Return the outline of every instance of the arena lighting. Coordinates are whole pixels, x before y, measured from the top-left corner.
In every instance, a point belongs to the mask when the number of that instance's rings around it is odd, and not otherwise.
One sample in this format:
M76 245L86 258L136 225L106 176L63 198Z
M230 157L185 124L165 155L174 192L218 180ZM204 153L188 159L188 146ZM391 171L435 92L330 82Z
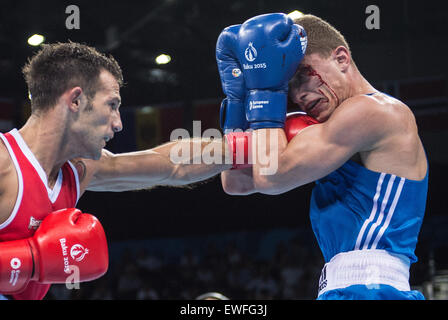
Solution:
M28 38L28 44L32 46L37 46L43 43L45 39L45 37L39 34L35 34Z
M304 15L301 11L295 10L291 12L288 15L290 18L294 20L295 19L299 18Z
M171 60L171 56L170 56L166 54L159 54L161 55L157 56L155 60L157 64L166 64L170 62Z

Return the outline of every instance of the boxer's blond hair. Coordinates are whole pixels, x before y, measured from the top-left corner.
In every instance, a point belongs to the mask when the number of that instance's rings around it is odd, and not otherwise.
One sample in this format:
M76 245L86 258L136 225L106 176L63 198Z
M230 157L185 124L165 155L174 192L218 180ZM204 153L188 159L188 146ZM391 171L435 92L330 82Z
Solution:
M350 47L342 34L328 22L318 17L311 14L306 14L298 18L294 19L294 23L301 25L305 30L307 34L308 42L306 51L306 55L317 53L323 58L328 58L335 49L340 46L343 46L347 48L351 55Z
M32 112L39 111L44 111L49 109L56 104L60 96L67 90L76 86L80 86L85 92L89 99L92 99L99 87L99 76L101 71L105 70L111 73L115 78L121 87L123 84L123 78L121 69L117 62L112 56L101 53L94 48L83 44L72 42L62 43L46 44L42 45L40 51L30 58L22 70L25 79L28 86L28 90L31 97L31 106Z

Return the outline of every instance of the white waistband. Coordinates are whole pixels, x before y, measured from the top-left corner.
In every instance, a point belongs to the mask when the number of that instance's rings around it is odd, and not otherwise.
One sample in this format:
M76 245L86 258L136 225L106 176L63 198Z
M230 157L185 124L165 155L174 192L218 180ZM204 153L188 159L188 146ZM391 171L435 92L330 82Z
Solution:
M322 270L319 282L319 291L318 296L327 291L337 289L344 288L353 285L366 285L374 289L376 285L383 284L390 285L401 291L410 291L409 280L409 270L410 264L409 259L405 256L388 252L384 250L372 249L368 250L356 250L337 254L326 264Z

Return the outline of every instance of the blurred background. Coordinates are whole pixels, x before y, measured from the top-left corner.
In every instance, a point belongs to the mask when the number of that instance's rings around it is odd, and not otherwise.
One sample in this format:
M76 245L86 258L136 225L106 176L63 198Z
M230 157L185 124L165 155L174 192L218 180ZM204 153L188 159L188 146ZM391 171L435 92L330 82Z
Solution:
M172 130L184 127L192 133L193 120L200 120L202 129L219 128L218 119L220 101L223 97L215 59L215 41L223 28L263 13L300 11L317 15L331 23L346 37L360 72L377 88L404 101L414 112L428 157L430 167L427 209L416 251L419 261L411 266L411 286L423 292L427 299L448 299L448 200L445 182L448 178L448 84L446 8L443 1L430 0L424 1L303 0L299 1L206 0L86 1L16 1L2 0L0 10L0 132L22 126L30 113L27 91L20 69L39 47L37 35L43 36L45 43L72 41L85 43L114 56L122 67L126 84L121 93L123 103L121 109L124 130L106 146L112 153L147 149L168 141ZM86 192L77 207L99 217L105 229L110 244L110 268L105 276L93 282L81 284L79 290L69 290L63 285L54 286L45 299L193 299L204 292L217 291L232 299L315 299L323 259L311 229L308 214L311 184L278 196L254 195L244 197L228 196L223 192L218 177L186 188L157 187L146 191L115 193ZM366 8L373 3L380 9L379 29L368 29ZM73 19L73 4L79 11L79 26Z

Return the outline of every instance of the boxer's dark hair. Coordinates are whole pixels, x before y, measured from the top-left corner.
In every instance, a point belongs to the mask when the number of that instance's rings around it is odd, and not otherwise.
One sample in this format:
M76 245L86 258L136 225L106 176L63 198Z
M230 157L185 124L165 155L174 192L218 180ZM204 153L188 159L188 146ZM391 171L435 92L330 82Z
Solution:
M95 48L83 44L72 42L63 43L44 44L38 53L30 58L22 70L28 89L31 99L31 108L33 113L38 110L46 111L56 104L59 98L66 90L77 86L81 87L89 99L93 98L96 92L99 88L99 76L101 71L105 70L111 73L116 79L121 88L123 84L123 78L121 68L115 59L110 55L106 55L97 51Z

